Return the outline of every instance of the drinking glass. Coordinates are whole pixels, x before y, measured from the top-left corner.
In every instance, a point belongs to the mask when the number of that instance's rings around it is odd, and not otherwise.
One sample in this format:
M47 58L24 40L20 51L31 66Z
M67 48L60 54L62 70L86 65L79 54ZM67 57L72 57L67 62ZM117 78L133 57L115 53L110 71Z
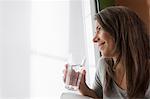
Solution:
M80 87L79 86L81 79L82 75L82 71L85 69L83 65L84 65L85 61L85 58L83 58L81 62L82 63L76 63L78 64L72 63L69 62L67 65L66 72L67 70L66 77L65 88L69 89L70 90L76 90Z

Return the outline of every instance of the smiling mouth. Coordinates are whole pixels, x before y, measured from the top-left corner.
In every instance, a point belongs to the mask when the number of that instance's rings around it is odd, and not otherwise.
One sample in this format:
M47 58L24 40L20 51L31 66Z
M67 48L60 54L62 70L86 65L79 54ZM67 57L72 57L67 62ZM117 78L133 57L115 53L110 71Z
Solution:
M104 41L103 43L101 43L97 46L101 47L99 48L102 49L105 43Z

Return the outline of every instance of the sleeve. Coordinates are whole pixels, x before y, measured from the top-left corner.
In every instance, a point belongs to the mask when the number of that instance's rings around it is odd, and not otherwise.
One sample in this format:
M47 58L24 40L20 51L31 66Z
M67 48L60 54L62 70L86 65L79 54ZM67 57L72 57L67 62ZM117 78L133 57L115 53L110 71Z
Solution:
M102 97L103 97L103 90L101 82L99 78L98 73L96 73L95 78L95 80L93 86L93 90L96 92L97 96Z
M98 61L97 68L96 66L95 80L93 85L93 89L99 97L103 97L103 89L104 75L104 70L105 72L104 65L105 65L104 62L104 58L100 58Z
M145 94L146 99L150 99L150 83L149 86L146 92L146 96Z

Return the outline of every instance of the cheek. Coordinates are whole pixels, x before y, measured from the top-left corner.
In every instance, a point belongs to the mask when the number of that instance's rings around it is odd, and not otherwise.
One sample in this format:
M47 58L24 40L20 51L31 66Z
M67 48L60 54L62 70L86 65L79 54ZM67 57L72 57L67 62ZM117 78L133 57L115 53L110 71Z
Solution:
M106 43L108 46L109 47L114 47L115 46L115 42L113 38L110 34L106 32L107 33L104 33L101 35L103 39Z
M108 43L108 46L110 50L113 50L115 47L115 43L111 38Z
M115 47L115 42L114 38L110 35L111 34L105 31L101 31L100 35L99 36L102 42L105 42L107 44L105 45L106 49L104 50L109 50L109 51L114 49Z
M104 50L102 50L103 55L106 56L110 57L114 56L115 52L114 53L115 47L115 42L113 38L114 37L110 37L112 36L105 34L107 35L103 35L103 38L106 44Z
M106 45L102 51L101 49L101 52L102 56L107 58L111 58L115 56L115 43L113 41L109 40L106 44Z

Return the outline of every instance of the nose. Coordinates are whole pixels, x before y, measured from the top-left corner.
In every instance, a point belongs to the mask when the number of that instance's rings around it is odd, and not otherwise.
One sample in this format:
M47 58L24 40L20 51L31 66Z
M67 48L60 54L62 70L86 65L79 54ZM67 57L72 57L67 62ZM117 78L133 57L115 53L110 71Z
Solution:
M95 33L95 36L93 38L93 42L96 43L100 40L100 39L97 33Z

